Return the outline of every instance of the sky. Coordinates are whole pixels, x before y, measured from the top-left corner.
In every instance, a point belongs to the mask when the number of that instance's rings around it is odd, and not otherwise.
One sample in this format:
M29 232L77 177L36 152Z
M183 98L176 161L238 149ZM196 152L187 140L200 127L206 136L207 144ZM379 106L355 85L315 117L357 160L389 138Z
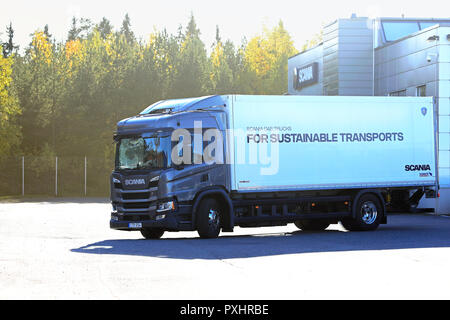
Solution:
M272 28L281 20L292 38L297 49L321 30L322 26L339 18L348 18L354 13L361 17L417 17L450 18L450 1L442 0L337 0L333 1L327 0L220 0L147 0L143 1L135 0L118 1L112 0L42 0L36 1L14 0L3 3L0 13L0 40L6 41L6 27L11 21L15 32L15 41L23 49L31 42L30 34L48 24L50 33L59 41L65 40L73 17L89 18L96 24L105 16L119 30L126 12L130 16L133 30L138 37L147 40L152 31L166 28L169 33L176 33L179 26L186 26L192 12L202 33L201 37L207 47L211 46L215 38L216 26L220 28L222 40L229 39L239 46L243 37L249 39L262 32L263 25Z

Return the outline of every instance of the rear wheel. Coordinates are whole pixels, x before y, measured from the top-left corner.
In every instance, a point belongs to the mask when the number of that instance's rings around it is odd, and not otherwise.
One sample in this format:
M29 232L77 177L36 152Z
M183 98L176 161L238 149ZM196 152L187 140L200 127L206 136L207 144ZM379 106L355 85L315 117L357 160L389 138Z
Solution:
M148 240L155 240L159 239L164 235L165 231L160 229L147 228L141 230L141 233L144 238Z
M218 238L221 230L221 225L222 211L219 202L212 198L206 198L200 203L199 208L197 212L197 229L199 234L201 238L206 239L211 239Z
M331 224L326 221L318 220L300 220L296 222L295 223L296 226L303 231L323 231L327 229L330 225Z
M382 220L384 213L382 206L378 197L372 194L367 194L360 197L356 206L354 214L354 218L348 219L341 221L341 224L349 231L372 231L377 230Z

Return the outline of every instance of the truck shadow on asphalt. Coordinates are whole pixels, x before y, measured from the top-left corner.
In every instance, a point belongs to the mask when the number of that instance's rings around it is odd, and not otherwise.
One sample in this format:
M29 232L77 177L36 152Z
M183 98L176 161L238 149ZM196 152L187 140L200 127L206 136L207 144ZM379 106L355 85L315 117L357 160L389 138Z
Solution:
M377 231L364 233L329 230L322 232L304 232L300 231L285 233L267 233L247 235L233 235L224 234L221 238L213 240L203 240L195 238L185 238L154 240L108 240L102 241L71 250L76 253L106 255L127 255L174 259L192 259L215 260L298 254L328 252L385 250L450 247L450 219L441 217L421 217L425 221L421 221L420 217L408 217L404 223L400 221L391 225L383 226ZM405 217L399 220L405 221Z

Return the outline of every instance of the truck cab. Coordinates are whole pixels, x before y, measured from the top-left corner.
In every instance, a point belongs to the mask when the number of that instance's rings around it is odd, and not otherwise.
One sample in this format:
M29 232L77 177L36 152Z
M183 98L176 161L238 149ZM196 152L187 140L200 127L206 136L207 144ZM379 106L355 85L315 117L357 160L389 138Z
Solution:
M152 105L137 116L119 122L117 131L114 137L116 148L115 169L111 177L111 199L113 208L110 225L112 229L128 231L140 230L146 238L159 238L166 231L193 231L198 229L193 213L195 205L200 205L199 198L202 194L224 194L229 191L228 168L224 163L205 163L202 154L208 141L204 141L204 134L208 129L226 133L228 119L226 101L219 96L198 98L164 101ZM220 224L217 203L212 203L203 233L208 236L209 224ZM185 160L180 163L174 157ZM182 134L176 135L178 129ZM228 150L222 150L223 155ZM218 201L225 201L222 197ZM228 230L233 229L229 225Z

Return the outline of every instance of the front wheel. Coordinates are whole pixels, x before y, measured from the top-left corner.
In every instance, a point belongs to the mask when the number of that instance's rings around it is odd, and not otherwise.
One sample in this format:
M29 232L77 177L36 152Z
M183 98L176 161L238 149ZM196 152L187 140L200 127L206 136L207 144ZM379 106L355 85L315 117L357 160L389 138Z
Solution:
M141 233L144 238L148 240L155 240L159 239L164 235L165 231L160 229L147 228L141 230Z
M215 199L211 198L206 198L200 203L199 208L197 212L197 229L199 234L201 238L206 239L213 239L218 238L221 230L221 209L219 203Z
M378 197L372 194L364 195L359 199L354 212L354 218L352 218L341 221L341 223L346 230L351 231L373 231L377 229L381 223L382 219L384 215L384 211Z

